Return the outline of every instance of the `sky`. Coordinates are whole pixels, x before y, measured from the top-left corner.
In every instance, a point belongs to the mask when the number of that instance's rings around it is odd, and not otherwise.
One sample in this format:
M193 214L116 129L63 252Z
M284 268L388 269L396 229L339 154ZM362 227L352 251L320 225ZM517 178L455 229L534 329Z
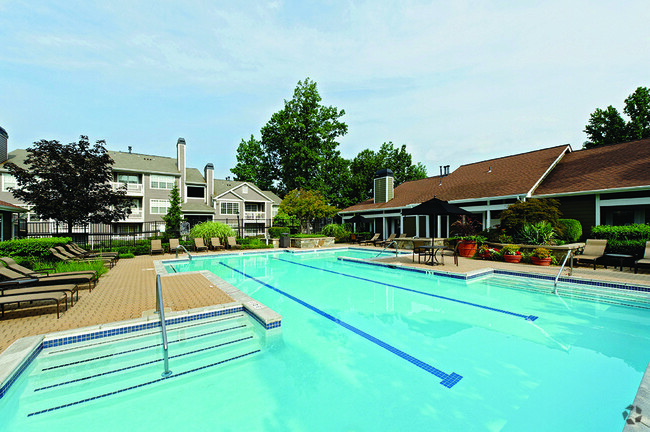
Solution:
M445 1L279 1L178 1L0 0L0 124L9 134L8 149L25 148L42 139L74 142L82 135L107 141L107 149L173 157L179 136L187 142L188 167L202 169L208 163L215 165L215 178L226 178L236 163L236 147L252 135L260 139L260 129L291 99L298 82L308 77L317 83L323 105L344 109L348 131L338 147L343 157L351 159L364 149L378 150L382 143L405 144L414 161L424 163L430 176L439 174L439 165L450 165L452 171L461 165L563 144L579 149L587 138L584 129L594 109L613 105L622 112L625 98L640 86L650 87L650 4L647 0Z

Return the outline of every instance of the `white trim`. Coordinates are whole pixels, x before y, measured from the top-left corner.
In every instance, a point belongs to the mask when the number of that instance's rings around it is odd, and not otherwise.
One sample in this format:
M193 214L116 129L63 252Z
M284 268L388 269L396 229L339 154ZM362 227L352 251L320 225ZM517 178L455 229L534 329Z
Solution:
M571 152L571 146L567 145L564 150L548 168L531 188L526 195L527 199L531 197L534 191L539 185L550 173L562 159L567 151Z
M531 197L533 198L558 197L579 195L604 194L626 192L646 191L650 191L650 185L646 185L642 186L638 186L619 188L605 189L578 191L558 193L552 193L540 195L535 195Z
M610 199L606 199L600 198L600 207L623 206L646 205L650 205L650 197L643 197L641 198L628 198Z

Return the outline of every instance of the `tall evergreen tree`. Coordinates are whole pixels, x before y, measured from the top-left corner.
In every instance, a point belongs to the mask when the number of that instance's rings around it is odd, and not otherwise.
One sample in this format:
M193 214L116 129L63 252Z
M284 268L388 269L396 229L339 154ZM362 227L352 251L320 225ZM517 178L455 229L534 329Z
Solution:
M180 238L180 224L183 219L181 208L181 200L178 187L175 182L170 192L170 206L166 214L162 218L165 223L165 231L169 239L170 238Z

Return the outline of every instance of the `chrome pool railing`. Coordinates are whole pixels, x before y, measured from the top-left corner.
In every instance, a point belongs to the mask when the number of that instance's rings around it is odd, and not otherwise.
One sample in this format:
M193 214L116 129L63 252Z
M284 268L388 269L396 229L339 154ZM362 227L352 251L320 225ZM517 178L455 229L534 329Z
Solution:
M164 312L164 307L161 284L161 279L160 275L157 275L156 282L156 307L160 317L161 323L162 342L163 346L163 352L164 370L161 377L168 377L173 373L169 369L168 350L168 346L166 326Z
M557 291L557 286L558 280L566 264L568 258L571 257L569 273L567 274L570 276L572 275L573 267L573 255L572 250L569 250L566 255L559 271L555 278L554 282L554 286L553 293L555 294Z
M190 261L192 260L192 256L191 255L184 246L179 244L176 248L176 258L178 258L178 249L181 248L186 252L188 256Z
M387 249L392 245L395 244L395 252L396 258L398 255L398 250L396 241L392 241L380 252L375 256L375 258L379 256Z

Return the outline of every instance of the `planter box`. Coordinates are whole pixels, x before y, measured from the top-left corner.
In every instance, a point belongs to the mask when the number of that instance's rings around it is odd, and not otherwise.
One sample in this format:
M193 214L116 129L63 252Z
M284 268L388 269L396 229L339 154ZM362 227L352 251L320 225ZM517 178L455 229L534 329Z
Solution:
M477 250L477 243L474 241L461 241L458 245L458 250L459 256L464 257L473 257L475 254Z
M503 255L504 261L510 263L518 263L521 261L522 257L522 255Z
M291 238L291 247L300 248L310 248L329 247L334 246L335 242L335 237L317 237L315 238Z
M551 257L547 258L543 258L543 259L531 256L531 262L535 265L545 266L549 266L551 262Z

